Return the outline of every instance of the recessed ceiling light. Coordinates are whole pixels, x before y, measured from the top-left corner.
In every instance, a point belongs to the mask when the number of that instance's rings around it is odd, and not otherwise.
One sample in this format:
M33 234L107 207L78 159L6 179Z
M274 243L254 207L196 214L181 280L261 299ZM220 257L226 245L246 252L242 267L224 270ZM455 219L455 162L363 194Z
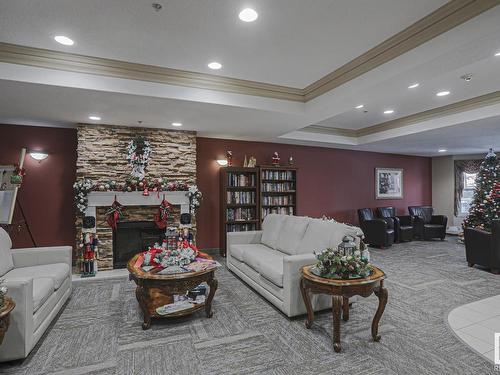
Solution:
M494 57L495 56L499 57L500 56L500 52L499 52L495 53Z
M208 65L209 68L214 70L218 70L222 68L222 64L221 64L218 62L210 62Z
M183 126L182 125L182 123L178 122L172 122L171 125L177 127Z
M250 8L244 8L239 14L240 21L241 20L245 22L251 22L255 21L258 17L258 14L254 9Z
M90 114L89 119L95 121L100 121L101 119L101 117L95 115L91 115Z
M419 83L413 83L415 84L410 84L412 85L408 86L408 89L412 89L418 87L419 85Z
M439 153L443 153L447 151L447 149L439 149L438 151Z
M450 91L441 91L437 93L436 92L436 96L446 96L450 94Z
M386 110L382 113L386 114L390 114L394 113L394 110L390 109L391 110Z
M72 46L74 43L74 41L68 37L60 35L56 36L54 38L55 41L63 45L70 46Z
M359 109L361 109L365 106L362 104L359 105L354 108Z

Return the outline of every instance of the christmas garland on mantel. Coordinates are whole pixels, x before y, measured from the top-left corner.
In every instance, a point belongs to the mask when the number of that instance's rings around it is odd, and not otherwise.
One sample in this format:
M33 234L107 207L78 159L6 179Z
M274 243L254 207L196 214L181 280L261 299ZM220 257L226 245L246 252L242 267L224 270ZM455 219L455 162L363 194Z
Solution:
M125 192L142 191L144 196L148 196L150 192L175 191L186 191L190 202L190 212L193 216L201 203L202 194L196 185L190 185L184 182L178 181L172 182L168 182L163 178L156 178L148 181L147 179L130 179L123 182L117 182L113 180L103 183L95 183L90 179L84 178L77 181L73 184L75 205L78 212L84 214L88 206L88 194L93 191L104 192L116 191L117 192Z

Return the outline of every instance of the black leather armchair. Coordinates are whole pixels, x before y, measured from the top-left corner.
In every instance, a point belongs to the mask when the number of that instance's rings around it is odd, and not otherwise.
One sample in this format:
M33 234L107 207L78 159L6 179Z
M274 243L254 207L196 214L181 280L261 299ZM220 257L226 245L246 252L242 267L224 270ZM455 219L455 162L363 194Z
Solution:
M360 226L364 233L365 237L365 242L373 246L383 247L390 247L394 241L394 220L391 218L376 218L371 208L364 208L362 209L358 209L358 215Z
M472 267L477 264L490 269L493 274L500 274L500 220L492 220L492 233L479 229L466 227L464 233L465 237L466 257L469 266Z
M447 221L447 217L443 215L433 215L433 207L429 206L410 206L408 208L410 216L412 216L415 236L421 239L430 240L428 239L438 238L444 240L446 235Z
M377 213L378 217L383 218L392 218L394 221L395 238L395 242L411 241L414 237L413 218L409 215L404 215L396 216L396 209L393 207L377 207Z

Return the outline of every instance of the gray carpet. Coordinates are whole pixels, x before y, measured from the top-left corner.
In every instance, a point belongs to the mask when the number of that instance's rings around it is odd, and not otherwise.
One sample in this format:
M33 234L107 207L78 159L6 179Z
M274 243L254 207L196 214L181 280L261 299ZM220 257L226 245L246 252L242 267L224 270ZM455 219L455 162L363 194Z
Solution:
M500 286L500 277L481 270L468 268L465 262L464 247L451 238L444 242L415 242L398 245L386 250L372 250L373 263L381 267L388 274L389 301L380 325L381 343L374 343L370 337L370 324L377 305L376 297L372 296L355 304L350 315L350 321L341 325L343 353L334 354L331 341L332 322L330 312L317 314L313 329L305 330L303 317L290 321L225 268L218 271L219 289L215 297L213 319L208 319L202 314L174 321L154 322L150 330L142 332L140 315L134 293L134 285L123 278L96 282L75 283L72 297L61 314L28 358L24 361L0 365L0 374L87 374L91 375L138 374L211 374L215 375L234 374L475 374L494 373L493 365L465 346L449 329L446 322L448 312L454 307L497 294Z

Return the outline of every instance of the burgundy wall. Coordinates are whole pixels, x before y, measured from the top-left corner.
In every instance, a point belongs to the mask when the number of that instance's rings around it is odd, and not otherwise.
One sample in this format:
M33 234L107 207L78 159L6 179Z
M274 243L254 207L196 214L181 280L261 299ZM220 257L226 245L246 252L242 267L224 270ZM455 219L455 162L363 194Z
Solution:
M233 165L243 165L244 154L256 156L258 165L269 165L274 151L279 152L283 165L288 159L291 154L298 168L297 185L298 192L297 203L297 214L318 217L324 214L346 222L357 223L357 208L392 205L396 207L399 215L407 212L407 205L431 204L431 159L427 158L325 148L254 142L201 138L197 138L197 183L204 196L197 219L198 225L197 243L202 248L217 248L219 244L219 166L215 159L224 158L225 150L233 150ZM374 182L376 167L404 168L404 199L396 200L375 200Z
M18 197L36 242L38 246L63 245L73 246L75 241L75 221L72 185L75 179L77 138L75 129L70 129L24 126L5 125L0 125L0 165L9 165L18 163L21 148L45 150L49 153L49 157L39 163L26 154L25 162L26 176L18 193ZM25 227L21 227L20 233L16 230L11 232L14 247L33 247L32 242ZM16 205L13 223L19 223L22 219L18 205Z
M425 158L334 149L266 143L197 138L197 182L205 197L198 214L198 245L202 248L217 248L219 244L219 167L215 160L224 157L226 149L234 152L234 165L242 165L245 154L255 156L259 164L270 164L272 153L278 150L284 164L292 154L298 170L298 214L314 216L328 215L343 221L357 223L356 208L386 205L395 205L400 213L405 213L407 205L431 203L431 158ZM40 163L27 156L25 160L27 175L18 195L38 246L59 245L74 245L75 232L72 185L75 177L77 138L75 129L68 129L24 126L0 125L0 164L17 164L20 148L48 150L50 156ZM374 200L374 171L375 167L404 168L404 200ZM14 247L33 246L26 230L22 228L20 233L12 233ZM20 221L19 208L16 207L14 222Z

